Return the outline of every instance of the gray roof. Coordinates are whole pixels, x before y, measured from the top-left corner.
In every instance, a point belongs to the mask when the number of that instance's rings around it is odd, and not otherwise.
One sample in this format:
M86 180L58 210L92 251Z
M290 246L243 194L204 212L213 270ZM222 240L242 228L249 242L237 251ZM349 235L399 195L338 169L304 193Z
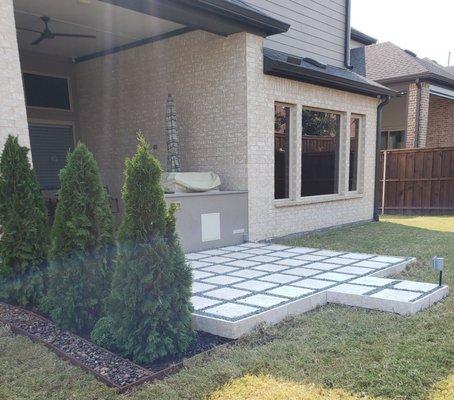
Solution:
M425 78L429 78L442 81L450 85L454 85L454 74L449 72L446 68L427 58L420 58L390 42L385 42L351 50L351 62L356 72L368 78L379 82L386 83L397 81L405 81L405 79Z
M294 76L309 76L324 82L331 82L351 88L362 89L369 94L385 94L390 95L396 93L384 86L376 82L350 70L322 64L308 58L295 57L286 53L274 50L268 48L264 48L264 57L270 61L276 61L282 64L285 69L286 67L293 68ZM362 90L356 90L359 92Z

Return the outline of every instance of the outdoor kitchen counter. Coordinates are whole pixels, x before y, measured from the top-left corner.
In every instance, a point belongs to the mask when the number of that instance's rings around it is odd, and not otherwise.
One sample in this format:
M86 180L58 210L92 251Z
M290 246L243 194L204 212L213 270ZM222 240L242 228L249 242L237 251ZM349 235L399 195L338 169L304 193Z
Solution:
M177 219L177 230L185 252L191 252L210 249L218 247L240 244L247 240L248 226L248 191L212 191L201 193L182 193L166 194L165 197L168 204L175 203L180 207L176 215Z

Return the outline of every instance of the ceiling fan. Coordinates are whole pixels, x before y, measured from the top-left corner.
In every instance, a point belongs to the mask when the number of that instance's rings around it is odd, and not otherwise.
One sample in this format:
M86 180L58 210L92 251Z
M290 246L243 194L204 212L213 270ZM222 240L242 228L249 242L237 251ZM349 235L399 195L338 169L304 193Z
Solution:
M84 38L93 39L97 37L93 35L77 34L63 33L59 33L51 31L48 25L50 21L50 18L46 16L42 16L41 19L45 25L43 31L37 31L37 30L20 27L17 27L17 29L24 31L32 32L40 34L40 36L30 44L32 45L37 45L44 40L49 39L54 39L57 37L65 37Z

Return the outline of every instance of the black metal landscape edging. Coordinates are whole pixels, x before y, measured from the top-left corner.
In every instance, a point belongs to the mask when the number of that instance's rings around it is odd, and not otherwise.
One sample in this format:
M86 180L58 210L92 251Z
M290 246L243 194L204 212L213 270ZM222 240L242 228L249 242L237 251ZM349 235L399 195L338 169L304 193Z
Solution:
M120 393L124 393L145 383L163 379L179 371L187 360L201 356L206 356L210 354L215 350L228 345L230 342L219 345L195 355L188 359L184 359L161 370L156 372L140 366L127 359L125 359L110 351L95 345L91 342L77 335L71 333L70 335L76 338L85 344L99 348L100 351L113 357L122 359L126 363L132 365L143 372L144 376L130 383L124 385L120 385L99 372L95 370L79 359L67 353L48 341L44 340L36 335L19 326L12 321L4 318L0 313L0 322L9 326L13 333L28 337L33 342L42 344L45 346L59 357L80 368L92 374L100 381L110 387L114 388ZM53 322L33 312L20 307L16 307L0 302L0 312L2 306L8 308L17 310L41 321L50 326L54 326Z

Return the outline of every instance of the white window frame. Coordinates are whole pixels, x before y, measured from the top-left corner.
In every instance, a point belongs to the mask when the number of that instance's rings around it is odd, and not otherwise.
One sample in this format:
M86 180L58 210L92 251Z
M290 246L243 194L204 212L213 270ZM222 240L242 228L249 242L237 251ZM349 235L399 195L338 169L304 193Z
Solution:
M298 104L294 104L284 101L280 101L276 100L273 104L278 103L284 104L290 107L290 161L289 172L290 180L289 185L290 195L290 199L275 199L274 202L275 207L284 207L320 203L359 198L363 197L364 193L364 176L365 154L366 130L366 116L360 113L321 108ZM301 196L302 158L302 109L336 114L340 116L338 182L338 193L332 194L313 196ZM358 152L357 191L349 191L349 169L350 158L349 154L350 146L350 121L351 117L359 118L360 122Z
M346 139L347 158L346 173L347 177L346 188L347 193L352 194L362 194L364 191L364 177L365 137L366 133L365 124L365 115L353 113L350 113L349 121L354 118L359 120L358 138L358 142L357 177L356 176L357 182L356 183L357 189L353 191L349 191L349 182L350 160L350 122L348 125L348 133Z

